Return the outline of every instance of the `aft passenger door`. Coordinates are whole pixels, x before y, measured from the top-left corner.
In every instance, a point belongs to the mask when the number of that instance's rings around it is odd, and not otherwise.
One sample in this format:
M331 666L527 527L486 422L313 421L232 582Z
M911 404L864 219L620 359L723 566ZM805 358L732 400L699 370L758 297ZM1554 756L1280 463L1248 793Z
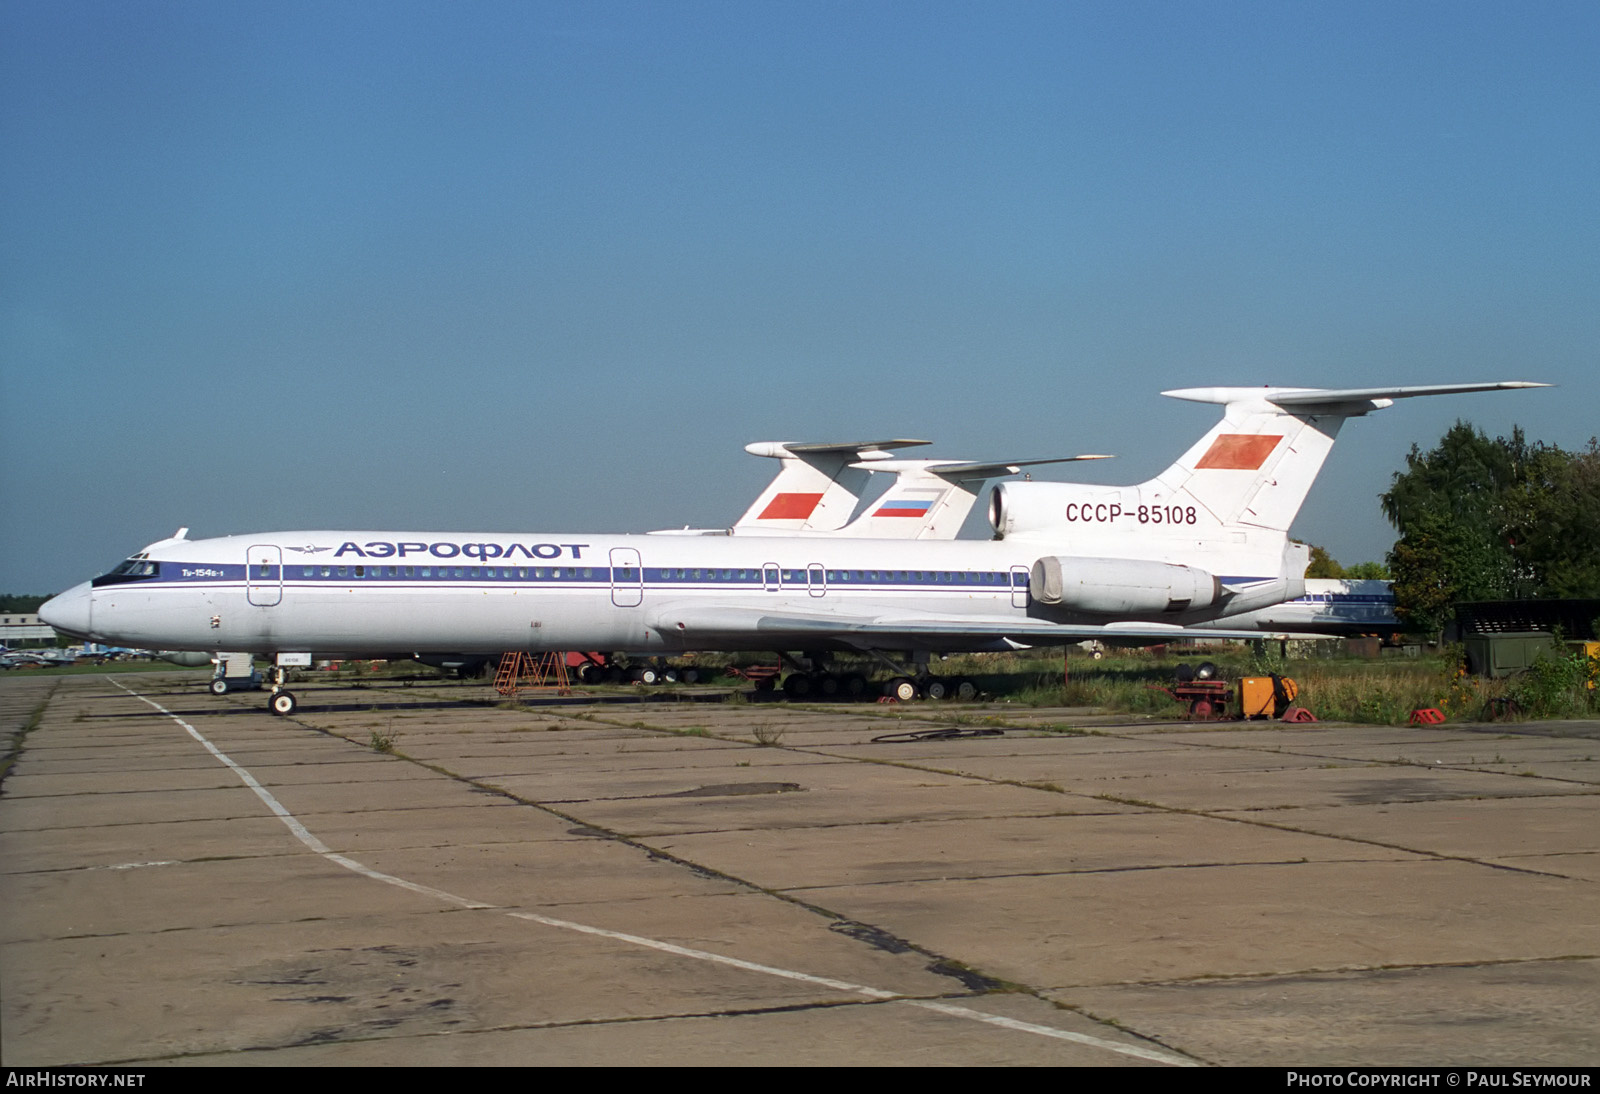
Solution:
M283 586L283 572L281 550L277 545L253 545L247 550L246 571L247 600L250 604L258 606L275 606L281 602Z
M1011 602L1013 607L1024 608L1028 607L1029 593L1029 569L1019 565L1012 565L1010 569Z

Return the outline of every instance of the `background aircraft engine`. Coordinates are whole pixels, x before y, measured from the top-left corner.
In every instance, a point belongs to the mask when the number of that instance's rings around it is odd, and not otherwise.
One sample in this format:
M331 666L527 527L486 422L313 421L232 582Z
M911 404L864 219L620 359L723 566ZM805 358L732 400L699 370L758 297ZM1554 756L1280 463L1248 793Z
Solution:
M197 667L213 663L213 654L208 652L163 650L156 652L155 656L167 662L187 667Z
M1050 536L1073 532L1120 533L1135 520L1142 500L1153 508L1158 499L1154 496L1142 499L1138 489L1049 482L1014 482L999 484L990 490L988 517L997 539ZM1139 529L1146 534L1161 530L1163 525L1138 524ZM1174 515L1172 519L1173 531L1183 522ZM1171 507L1162 507L1163 518Z
M1061 556L1040 557L1031 568L1030 592L1037 602L1101 614L1132 615L1180 612L1214 605L1222 598L1221 581L1209 573L1190 566L1147 561Z
M1049 531L1063 523L1057 516L1058 506L1051 503L1056 499L1041 496L1041 491L1035 489L1029 497L1012 488L1019 484L1008 483L994 486L991 490L988 513L990 524L999 539L1025 532ZM1028 486L1045 486L1044 494L1049 494L1054 484L1041 484L1029 483ZM1062 504L1067 500L1063 495Z

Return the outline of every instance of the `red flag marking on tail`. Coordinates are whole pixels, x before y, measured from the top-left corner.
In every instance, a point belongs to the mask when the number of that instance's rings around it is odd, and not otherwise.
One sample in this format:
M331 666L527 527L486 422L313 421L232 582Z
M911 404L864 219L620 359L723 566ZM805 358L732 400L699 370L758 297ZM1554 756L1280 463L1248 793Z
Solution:
M809 517L822 498L822 493L789 493L778 493L759 515L757 519L801 519Z
M1281 440L1281 435L1260 435L1220 434L1196 465L1198 469L1258 470Z

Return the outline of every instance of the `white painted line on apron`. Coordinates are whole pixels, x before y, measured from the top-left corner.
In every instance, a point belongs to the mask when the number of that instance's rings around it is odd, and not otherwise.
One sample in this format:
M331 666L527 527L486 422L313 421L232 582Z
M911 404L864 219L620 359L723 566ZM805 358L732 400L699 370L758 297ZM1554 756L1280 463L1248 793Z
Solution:
M159 704L127 687L113 677L111 682L172 719L181 726L216 758L234 772L304 845L316 853L356 873L461 907L472 909L488 909L495 906L466 899L444 891L374 870L327 847L296 818L244 768L216 747L189 723Z
M560 929L607 938L671 954L824 987L879 1000L894 1001L953 1017L1084 1045L1176 1066L1198 1066L1195 1061L1158 1050L989 1014L960 1005L908 997L895 992L761 964L644 937L520 911L506 911L507 916ZM173 720L239 777L306 847L319 855L358 874L466 909L497 910L495 905L474 901L439 889L380 872L328 848L244 768L222 752L189 723L156 702L126 686L112 676L109 681Z

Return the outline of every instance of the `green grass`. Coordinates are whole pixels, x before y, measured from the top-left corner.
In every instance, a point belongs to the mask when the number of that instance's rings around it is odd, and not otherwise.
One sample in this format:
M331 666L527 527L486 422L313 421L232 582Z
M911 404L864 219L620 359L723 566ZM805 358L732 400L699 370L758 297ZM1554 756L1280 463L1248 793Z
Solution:
M1388 655L1375 659L1338 656L1338 644L1321 644L1304 655L1279 658L1270 643L1264 657L1243 646L1167 651L1110 651L1098 661L1074 651L1065 654L1020 653L951 657L937 667L939 673L967 675L1000 700L1035 707L1073 707L1174 719L1184 717L1184 707L1158 688L1173 684L1178 665L1211 661L1219 666L1218 678L1228 681L1275 671L1295 681L1300 693L1294 703L1309 709L1321 719L1372 724L1405 725L1414 709L1435 707L1453 721L1481 719L1491 699L1515 698L1527 716L1585 718L1600 712L1595 693L1581 687L1581 678L1563 664L1508 680L1486 680L1461 673L1457 651L1448 649L1411 657Z

